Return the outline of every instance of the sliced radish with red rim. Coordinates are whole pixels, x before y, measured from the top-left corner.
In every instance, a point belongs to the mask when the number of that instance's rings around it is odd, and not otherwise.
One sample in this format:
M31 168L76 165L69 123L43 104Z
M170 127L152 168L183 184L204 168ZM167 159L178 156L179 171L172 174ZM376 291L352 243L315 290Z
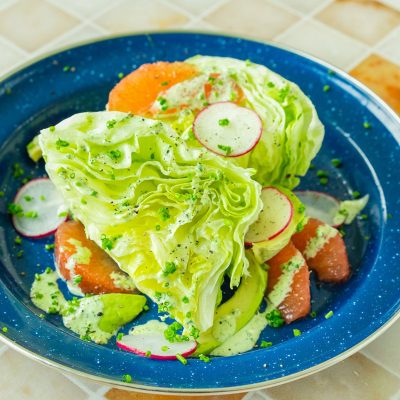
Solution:
M293 217L293 205L289 198L277 188L273 187L266 187L262 189L261 195L261 199L263 203L263 209L260 213L257 221L251 225L245 237L245 242L247 245L273 239L285 230L289 225Z
M334 224L334 219L338 211L339 211L340 203L337 199L332 196L328 194L316 191L304 190L306 191L296 191L295 194L304 205L306 208L306 216L317 219L327 224L335 227L340 225Z
M67 214L62 196L57 190L53 183L47 178L40 178L32 180L20 188L14 200L14 204L20 207L20 211L13 215L12 219L15 229L23 236L34 238L40 238L54 233L60 224L67 219Z
M141 334L132 334L121 336L123 337L117 340L117 346L122 349L143 356L155 359L164 360L172 360L177 359L177 354L186 357L194 353L197 347L197 342L192 340L177 342L169 342L165 337L163 332L154 332Z
M211 104L201 111L195 119L193 126L194 133L198 141L205 147L211 151L222 156L237 157L245 154L252 150L260 140L262 133L262 122L259 116L251 109L239 106L231 102L220 102Z

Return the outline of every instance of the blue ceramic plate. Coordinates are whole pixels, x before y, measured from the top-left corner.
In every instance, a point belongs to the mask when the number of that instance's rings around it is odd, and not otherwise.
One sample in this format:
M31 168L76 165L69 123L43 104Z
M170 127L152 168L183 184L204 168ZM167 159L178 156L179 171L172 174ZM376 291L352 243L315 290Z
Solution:
M216 392L245 390L274 385L306 375L333 364L361 348L389 326L398 315L400 300L399 238L400 226L399 196L400 124L395 114L371 92L345 74L323 63L279 47L233 37L192 33L155 33L113 38L83 45L51 55L21 69L5 78L0 85L1 122L0 127L0 189L4 194L0 201L0 327L5 327L2 339L27 355L48 364L114 385L127 385L121 382L122 374L131 374L133 381L129 387L142 390L185 392ZM15 233L6 210L23 178L44 175L43 163L36 166L26 156L25 145L38 131L78 112L104 109L109 91L118 80L118 73L128 73L142 64L162 60L181 60L196 54L219 55L251 60L266 66L298 84L312 100L326 129L326 137L322 148L314 163L317 169L328 170L329 184L321 187L314 170L310 170L301 187L326 191L340 198L349 198L352 190L370 194L367 210L368 220L357 220L346 229L345 238L353 271L351 279L343 285L331 286L312 282L312 308L318 313L316 318L309 317L280 329L266 328L262 338L274 343L270 349L256 348L244 354L226 358L215 358L208 364L193 358L186 367L178 362L151 360L118 350L113 342L105 347L85 342L63 327L59 317L38 318L39 311L29 301L29 289L35 273L52 264L52 254L44 249L44 244L53 240L23 240L22 246L14 243ZM134 323L142 323L155 315L154 307ZM331 158L340 158L344 164L341 168L331 167ZM13 168L15 162L20 163L25 175L19 177ZM302 336L293 337L293 328L301 330ZM325 320L324 315L332 309L334 316ZM324 91L324 85L329 85L330 90Z

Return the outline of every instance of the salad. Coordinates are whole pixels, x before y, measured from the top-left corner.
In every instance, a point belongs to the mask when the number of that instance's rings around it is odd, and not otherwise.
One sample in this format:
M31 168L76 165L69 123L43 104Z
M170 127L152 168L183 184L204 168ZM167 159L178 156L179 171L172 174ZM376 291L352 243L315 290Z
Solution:
M313 104L298 86L263 66L232 58L196 56L181 62L159 62L143 65L121 80L110 92L106 111L78 113L42 131L27 146L28 155L36 162L43 158L48 178L34 179L24 185L8 208L16 230L25 237L37 238L54 234L54 267L36 275L31 290L31 301L44 313L59 314L65 326L85 340L103 344L115 339L120 349L155 359L176 359L186 364L188 355L209 362L212 356L229 356L253 349L266 326L277 328L310 314L310 270L315 273L319 281L338 284L350 278L351 271L344 242L338 228L343 224L350 224L367 203L369 195L353 200L338 201L328 194L310 191L294 191L321 147L325 132ZM135 323L127 335L121 328L149 309L150 301L158 306L158 318L141 325ZM65 280L73 297L68 301L59 287L59 279ZM260 347L269 347L271 343L262 341Z

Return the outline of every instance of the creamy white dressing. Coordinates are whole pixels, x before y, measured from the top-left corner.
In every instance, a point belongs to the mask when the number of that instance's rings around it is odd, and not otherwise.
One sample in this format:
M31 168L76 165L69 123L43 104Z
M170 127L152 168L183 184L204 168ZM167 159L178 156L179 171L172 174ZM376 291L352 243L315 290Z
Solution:
M80 335L81 339L90 340L100 344L105 344L116 332L109 333L100 329L99 322L103 314L104 306L100 296L85 297L79 301L79 306L74 311L63 316L63 322L65 326Z
M159 332L163 333L169 326L169 325L163 322L156 320L150 320L144 324L136 326L130 329L129 333L130 335L141 334L149 334L157 332Z
M316 235L309 240L303 253L307 259L315 257L320 250L324 247L326 243L328 243L330 239L334 237L338 234L337 230L329 225L326 224L318 226L316 231Z
M222 343L234 334L236 330L236 324L237 316L242 312L238 309L235 309L234 312L219 318L214 322L212 329L212 335L218 342Z
M262 313L257 314L241 329L235 334L226 340L223 344L212 351L210 355L223 356L230 356L245 352L251 350L254 346L258 339L261 333L267 325L267 321L266 316L267 310Z
M128 290L132 291L136 289L136 287L132 279L127 275L123 274L119 272L112 272L110 275L111 279L112 279L115 286L116 287L124 290Z
M301 254L296 254L286 263L281 266L282 273L272 290L268 295L267 299L269 304L274 308L278 307L282 303L286 297L290 293L293 280L294 276L299 268L304 264L304 260Z
M170 109L179 108L189 104L191 109L202 109L209 103L211 104L216 102L227 101L233 101L237 99L238 95L235 81L226 74L222 74L214 78L207 74L202 74L193 78L176 84L164 92L152 105L151 110L155 114ZM211 85L211 89L208 98L206 98L205 85Z
M31 288L30 295L32 301L34 305L47 313L56 313L60 312L65 305L66 301L63 295L59 289L57 282L58 277L56 273L52 270L48 270L41 274L37 274Z
M277 283L267 297L268 305L264 312L256 314L244 327L234 334L227 330L227 334L223 341L222 345L213 350L211 354L219 356L231 356L251 350L257 342L261 333L268 324L267 314L276 309L284 300L291 290L294 276L298 270L304 263L304 258L298 253L281 266L282 272Z

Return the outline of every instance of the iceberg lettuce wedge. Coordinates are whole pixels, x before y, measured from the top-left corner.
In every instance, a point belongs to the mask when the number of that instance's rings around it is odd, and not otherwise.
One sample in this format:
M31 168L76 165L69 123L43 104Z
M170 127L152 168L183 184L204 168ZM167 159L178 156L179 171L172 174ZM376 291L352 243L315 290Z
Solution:
M247 274L248 265L243 244L245 232L256 219L262 206L260 199L261 186L250 177L254 171L236 166L200 148L189 148L181 137L168 124L119 112L78 113L53 127L42 131L38 139L49 176L60 191L74 216L84 224L87 235L106 251L134 281L138 289L159 305L159 310L167 312L189 329L194 326L203 332L212 326L220 288L224 275L229 274L232 287L239 285L242 276Z
M263 134L261 140L251 152L241 157L231 158L231 162L241 166L254 168L256 172L254 178L263 185L277 184L291 189L298 185L300 176L305 175L313 159L319 150L324 136L324 128L311 101L298 86L263 66L250 62L231 58L204 56L199 55L186 60L186 62L194 65L199 71L199 76L173 86L162 95L170 107L166 112L156 108L156 117L164 120L179 128L179 130L188 141L188 145L199 146L195 139L189 135L194 116L189 111L196 112L208 103L223 101L237 101L241 91L244 97L240 102L243 106L254 110L263 121ZM211 93L205 103L204 85L213 86ZM180 110L183 106L182 112L171 113L170 108Z

